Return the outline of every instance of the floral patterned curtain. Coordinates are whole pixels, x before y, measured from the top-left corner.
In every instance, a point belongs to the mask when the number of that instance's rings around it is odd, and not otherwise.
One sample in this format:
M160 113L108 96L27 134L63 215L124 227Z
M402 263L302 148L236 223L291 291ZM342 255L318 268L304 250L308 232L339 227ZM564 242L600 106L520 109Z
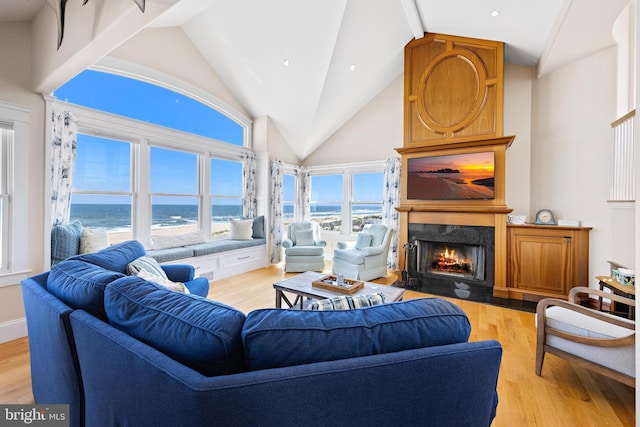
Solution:
M310 206L310 198L311 194L310 181L310 173L309 169L303 166L297 166L295 169L297 180L299 184L299 191L297 192L296 209L294 221L301 222L309 221L311 217Z
M275 264L281 261L281 249L283 232L282 221L283 203L282 205L283 191L282 161L273 160L271 166L271 223L270 227L271 257L271 263Z
M51 124L52 128L52 137L51 180L52 184L51 191L51 204L52 225L65 224L69 222L70 214L71 195L73 176L73 171L76 154L77 136L77 120L70 111L64 111L58 106L54 104L52 108Z
M243 199L243 216L249 218L254 218L257 213L256 173L256 161L254 153L243 153L242 157L243 163L243 182L244 186Z
M382 216L382 223L391 229L393 232L388 259L388 267L391 269L399 269L398 249L399 241L399 215L395 208L399 205L399 199L401 162L399 158L390 158L386 160L384 172L383 207Z

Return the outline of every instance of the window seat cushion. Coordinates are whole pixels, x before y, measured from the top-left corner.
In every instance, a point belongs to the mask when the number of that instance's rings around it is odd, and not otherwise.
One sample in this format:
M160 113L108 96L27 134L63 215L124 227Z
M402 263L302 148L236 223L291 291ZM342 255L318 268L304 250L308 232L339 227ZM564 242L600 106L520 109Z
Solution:
M160 263L178 260L188 258L202 256L250 247L264 245L266 244L266 239L240 240L220 239L182 247L170 248L158 250L148 250L147 255L155 259Z

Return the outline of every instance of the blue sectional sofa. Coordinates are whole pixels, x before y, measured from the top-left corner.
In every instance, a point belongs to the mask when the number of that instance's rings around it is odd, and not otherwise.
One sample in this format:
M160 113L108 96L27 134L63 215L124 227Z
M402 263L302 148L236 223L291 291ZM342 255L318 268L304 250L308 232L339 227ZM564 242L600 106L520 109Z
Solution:
M470 326L467 316L458 306L440 298L423 298L347 311L306 311L262 308L246 314L198 295L175 292L139 277L122 275L119 270L139 243L133 241L97 253L88 258L65 260L49 271L22 281L31 355L32 387L37 404L68 403L72 426L301 426L360 426L385 425L490 426L498 404L496 388L502 352L497 341L469 342Z

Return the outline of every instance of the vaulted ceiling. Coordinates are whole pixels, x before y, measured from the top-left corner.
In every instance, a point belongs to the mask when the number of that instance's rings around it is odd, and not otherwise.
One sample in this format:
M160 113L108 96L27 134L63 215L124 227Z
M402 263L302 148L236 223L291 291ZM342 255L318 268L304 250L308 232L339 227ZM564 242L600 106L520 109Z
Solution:
M499 0L182 0L151 23L151 27L180 26L192 42L252 117L269 116L296 155L303 160L387 86L402 74L404 47L410 40L427 32L457 35L505 42L505 58L507 62L537 67L538 76L551 71L569 62L613 44L611 29L615 20L629 0L548 0L526 1ZM0 21L28 21L48 0L1 0L0 5Z

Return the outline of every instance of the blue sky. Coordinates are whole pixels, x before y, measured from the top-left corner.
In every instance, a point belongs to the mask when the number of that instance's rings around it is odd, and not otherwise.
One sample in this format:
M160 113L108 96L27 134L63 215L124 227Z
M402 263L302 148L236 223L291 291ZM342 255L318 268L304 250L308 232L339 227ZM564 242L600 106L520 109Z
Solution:
M61 100L212 138L243 146L243 130L241 126L217 111L188 97L161 87L125 77L88 70L83 72L54 92L54 96ZM111 141L100 138L81 135L79 141L91 141L89 152L78 151L78 164L85 164L86 168L76 168L73 185L78 189L113 191L128 191L129 166L128 144ZM152 148L151 192L182 194L193 194L197 193L196 155L159 148ZM239 163L213 159L211 185L212 195L235 196L242 183L237 181L241 167ZM354 175L354 200L373 201L382 200L382 173L367 174ZM341 202L342 198L342 174L314 178L312 189L312 199ZM288 194L286 185L284 200L294 200L293 195ZM100 158L107 160L101 164L94 160ZM183 171L176 175L175 170Z

